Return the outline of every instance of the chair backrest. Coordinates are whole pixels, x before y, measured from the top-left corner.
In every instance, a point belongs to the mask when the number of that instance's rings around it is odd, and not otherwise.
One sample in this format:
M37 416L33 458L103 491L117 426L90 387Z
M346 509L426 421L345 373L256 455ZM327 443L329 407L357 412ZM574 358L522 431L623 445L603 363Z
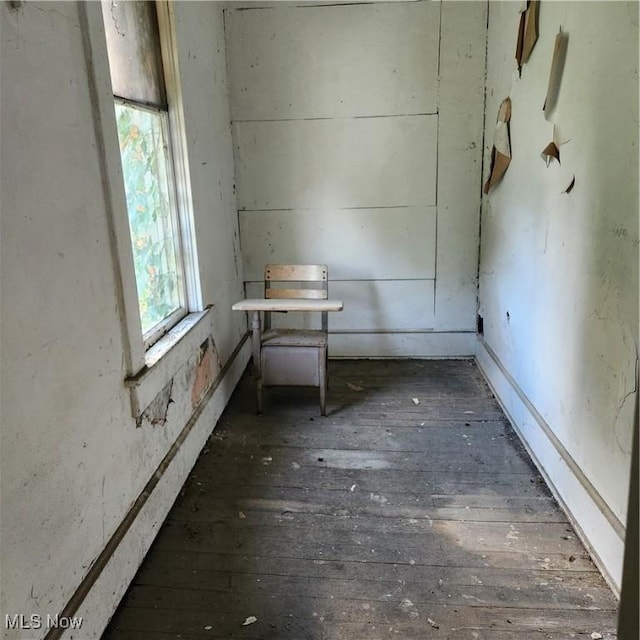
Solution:
M273 298L306 299L328 299L328 271L326 265L292 264L266 264L264 274L264 297L268 299ZM321 312L321 329L326 332L328 328L328 312ZM264 326L265 330L271 328L271 313L266 311Z
M328 299L328 274L326 265L311 265L269 264L265 266L264 277L264 298L271 298Z

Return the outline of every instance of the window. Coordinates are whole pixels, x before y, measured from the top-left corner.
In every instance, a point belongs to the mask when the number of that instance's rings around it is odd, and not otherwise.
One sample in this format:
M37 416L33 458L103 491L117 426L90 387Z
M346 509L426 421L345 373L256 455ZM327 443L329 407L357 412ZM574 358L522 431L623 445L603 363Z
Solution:
M122 166L141 326L145 347L149 347L191 310L196 310L197 305L189 298L188 275L193 269L186 258L194 254L189 249L190 238L187 212L181 210L176 184L175 157L181 149L174 149L171 127L171 96L166 87L173 84L165 81L157 11L155 2L105 0L102 4Z

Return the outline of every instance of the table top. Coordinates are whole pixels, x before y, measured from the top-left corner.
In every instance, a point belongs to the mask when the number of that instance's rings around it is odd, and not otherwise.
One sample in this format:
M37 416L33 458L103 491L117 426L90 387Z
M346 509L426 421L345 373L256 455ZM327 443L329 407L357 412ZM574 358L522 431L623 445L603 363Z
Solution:
M256 298L254 299L247 299L237 302L232 306L232 310L239 311L307 311L334 312L343 310L343 303L341 300L315 299L296 299L274 298L270 299Z

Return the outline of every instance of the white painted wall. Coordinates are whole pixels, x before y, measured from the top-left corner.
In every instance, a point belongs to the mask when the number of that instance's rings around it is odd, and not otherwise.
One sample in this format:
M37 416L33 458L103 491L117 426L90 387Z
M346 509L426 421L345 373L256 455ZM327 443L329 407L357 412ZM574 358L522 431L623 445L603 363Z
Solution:
M343 297L350 311L333 319L335 355L447 355L472 353L474 321L486 7L484 3L398 3L383 5L227 12L233 112L227 106L222 8L216 3L176 3L178 44L204 303L216 304L209 321L220 365L228 361L246 326L228 307L243 291L229 121L234 118L244 263L250 292L266 259L289 260L299 256L328 257L335 294ZM622 549L614 521L625 522L638 304L637 5L618 3L543 3L541 10L541 38L520 80L514 73L513 55L518 3L490 3L487 140L491 139L498 102L509 93L515 106L512 127L514 160L502 185L484 201L480 295L486 335L477 356L510 414L610 574L617 580ZM176 375L178 390L164 426L134 425L125 381L126 358L103 181L114 176L103 174L88 75L80 4L27 2L15 9L1 2L1 241L1 538L2 613L59 613L191 416L195 344ZM249 355L245 345L78 613L86 618L81 638L97 638L129 582L228 397ZM560 23L570 34L569 57L555 120L564 139L561 166L547 169L537 155L551 135L541 113L553 38ZM105 49L94 43L97 91L102 100L109 99ZM42 638L45 631L9 631L7 638ZM85 3L91 25L99 24L98 4ZM97 130L115 135L115 122L106 117ZM574 172L578 181L571 195L559 195Z
M111 214L105 198L101 164L84 47L87 34L82 21L84 9L93 28L101 23L99 3L37 2L19 3L15 9L0 2L1 53L1 267L2 429L1 470L2 615L57 614L62 610L168 450L194 413L192 391L199 344L191 345L176 375L166 425L135 427L125 381L127 370L108 220ZM222 10L216 3L176 3L176 32L185 111L204 304L215 304L210 321L217 352L213 374L227 361L245 331L244 319L231 313L230 305L242 295L231 139L227 98ZM78 612L86 619L78 638L97 638L114 610L226 402L249 355L245 346L215 391L151 498ZM110 100L106 47L98 43L93 49L99 100ZM46 629L7 632L8 639L44 637ZM113 115L96 124L105 136L117 136Z
M478 357L516 424L613 582L619 584L622 556L622 529L626 518L638 334L638 4L631 2L549 2L540 4L540 38L520 78L515 70L514 51L519 16L517 3L490 3L485 154L489 152L499 103L509 95L513 102L511 136L513 160L502 183L483 202L480 283L480 312L484 317L484 345L480 346ZM555 37L560 26L569 36L567 57L557 107L552 116L561 140L561 163L546 167L539 154L552 137L552 127L542 113ZM576 183L571 194L562 194L575 173Z
M248 293L259 296L264 265L269 262L308 262L329 264L330 294L344 299L345 311L330 318L332 356L399 356L472 355L474 348L477 256L486 23L485 2L396 2L345 6L270 6L227 10L225 14L242 252ZM280 320L289 324L296 320L290 316Z

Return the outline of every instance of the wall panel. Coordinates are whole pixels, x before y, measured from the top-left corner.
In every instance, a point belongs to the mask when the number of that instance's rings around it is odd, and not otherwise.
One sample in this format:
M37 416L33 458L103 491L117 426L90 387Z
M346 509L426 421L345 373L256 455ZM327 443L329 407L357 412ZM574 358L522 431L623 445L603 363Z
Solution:
M247 122L235 122L234 127L239 208L249 210L306 208L434 205L436 197L436 167L437 117L432 115L373 118Z
M329 332L352 331L404 331L429 330L433 328L434 322L433 310L434 280L365 280L363 281L342 281L330 282L329 289L330 297L342 300L344 304L344 311L329 314ZM291 327L320 328L319 314L288 314L272 314L273 326L286 328ZM247 294L251 297L262 297L263 283L251 282L247 284Z
M437 327L444 330L459 329L473 330L476 324L477 284L476 276L479 248L479 229L478 218L480 206L484 99L484 77L487 5L482 2L444 2L442 6L442 35L440 53L440 103L438 137L438 231L436 305Z
M476 341L476 335L472 332L393 332L389 333L361 333L333 334L329 336L329 351L335 357L358 358L463 358L474 352Z
M438 339L388 341L381 338L383 331L408 332L427 328L453 334L475 330L487 3L481 2L396 2L304 7L273 5L245 10L226 10L226 31L242 253L246 281L260 280L265 262L316 262L329 264L331 279L350 281L354 289L344 290L345 310L335 322L342 332L369 332L353 351L353 355L409 355L413 345L417 356L460 354L459 347L473 344L465 339L448 343ZM352 339L332 342L339 354L351 353Z
M382 4L364 9L360 6L274 8L262 10L229 12L226 26L228 33L228 52L232 79L232 100L235 120L293 119L422 113L435 113L437 109L437 66L439 15L439 3L420 3Z
M434 278L435 273L435 233L436 207L410 207L405 208L281 211L240 212L240 229L243 246L244 273L246 280L262 280L264 265L271 262L328 264L331 280L412 279Z

